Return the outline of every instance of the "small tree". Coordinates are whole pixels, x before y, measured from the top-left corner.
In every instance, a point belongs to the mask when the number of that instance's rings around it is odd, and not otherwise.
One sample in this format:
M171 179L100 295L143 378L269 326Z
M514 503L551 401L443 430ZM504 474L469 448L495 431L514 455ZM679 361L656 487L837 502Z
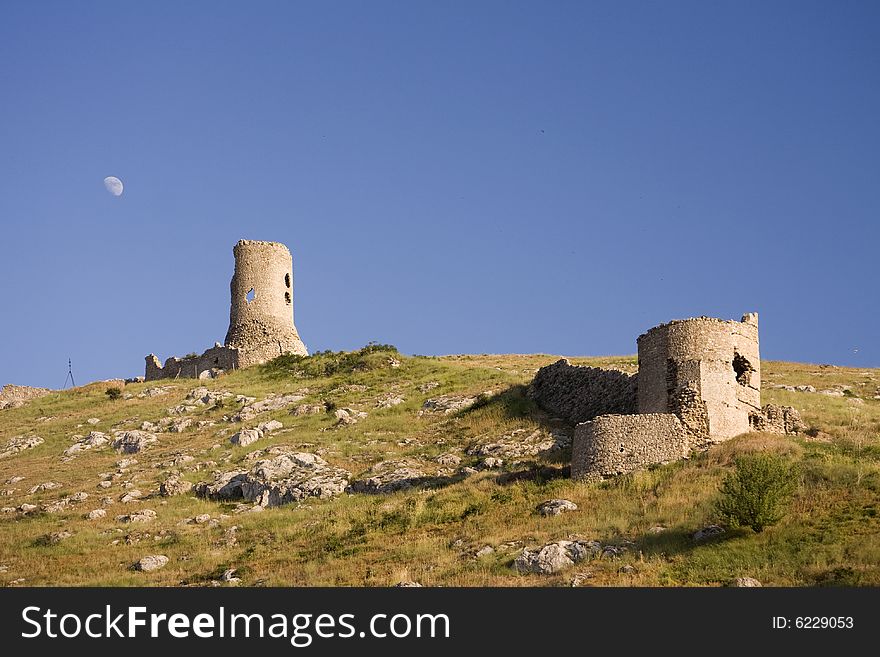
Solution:
M771 454L754 454L737 457L735 461L736 470L726 476L720 488L721 497L716 501L715 508L720 517L733 527L747 526L758 532L775 523L783 517L787 503L798 486L798 476L796 470L781 457Z
M115 400L119 399L122 395L122 390L118 387L110 387L104 392L110 400Z

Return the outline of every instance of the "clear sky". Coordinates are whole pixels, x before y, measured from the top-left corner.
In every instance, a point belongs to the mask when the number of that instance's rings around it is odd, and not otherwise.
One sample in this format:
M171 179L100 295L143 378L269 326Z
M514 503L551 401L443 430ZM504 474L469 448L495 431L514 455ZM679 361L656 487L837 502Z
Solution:
M636 335L668 319L705 315L738 319L744 311L759 311L764 358L880 367L880 225L880 2L398 2L4 2L0 7L0 277L5 292L0 310L0 382L61 387L71 357L77 382L143 374L143 357L198 353L226 335L234 243L240 238L282 241L293 251L295 323L310 350L357 348L372 340L395 344L404 354L529 353L600 355L635 353ZM126 191L117 199L101 183L110 174L122 179Z

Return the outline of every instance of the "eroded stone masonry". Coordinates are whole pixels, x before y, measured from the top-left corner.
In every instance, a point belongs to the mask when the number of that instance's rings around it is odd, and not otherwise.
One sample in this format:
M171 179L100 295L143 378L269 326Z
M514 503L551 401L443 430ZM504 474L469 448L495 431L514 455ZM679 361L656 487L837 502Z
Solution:
M182 377L211 378L223 372L265 362L283 354L308 355L307 349L300 338L293 322L293 280L292 257L286 245L276 242L241 240L234 247L235 268L231 283L230 321L224 344L218 343L199 356L182 358L170 357L163 365L153 353L146 357L145 380Z
M738 322L704 317L673 321L651 329L637 338L639 373L632 375L612 370L571 366L565 359L539 370L529 391L541 407L576 424L572 449L572 477L595 480L686 457L690 452L753 430L793 434L805 428L795 408L760 404L760 364L757 313L748 313Z

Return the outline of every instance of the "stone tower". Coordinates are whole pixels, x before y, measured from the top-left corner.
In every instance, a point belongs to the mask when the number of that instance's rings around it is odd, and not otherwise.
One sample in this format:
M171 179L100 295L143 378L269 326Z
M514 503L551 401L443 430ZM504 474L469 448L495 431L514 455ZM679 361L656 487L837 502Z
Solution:
M674 321L655 327L638 338L638 413L675 413L687 424L695 424L691 428L705 434L710 441L722 440L750 431L750 415L761 412L760 391L760 364L757 313L748 313L739 321L726 321L705 317ZM705 413L696 407L704 403Z
M293 277L291 253L285 245L275 242L240 240L234 247L235 268L231 283L230 325L224 342L227 347L237 348L239 352L238 367L246 367L252 364L264 362L285 353L304 355L308 353L296 330L293 319Z

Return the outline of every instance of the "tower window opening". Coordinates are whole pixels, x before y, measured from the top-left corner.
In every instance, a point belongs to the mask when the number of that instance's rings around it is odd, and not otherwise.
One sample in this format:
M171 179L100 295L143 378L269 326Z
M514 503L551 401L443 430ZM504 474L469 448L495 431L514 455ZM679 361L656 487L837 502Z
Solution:
M750 384L751 373L755 371L750 362L739 353L735 352L732 365L736 376L736 380L738 384L745 386Z
M286 304L289 305L291 304L291 297L290 292L285 292L285 294L284 295Z
M284 279L286 288L290 288L291 286L291 281L290 274L286 273Z
M246 296L246 300L248 303L252 302L255 298L255 292L254 288L252 288L247 292Z

